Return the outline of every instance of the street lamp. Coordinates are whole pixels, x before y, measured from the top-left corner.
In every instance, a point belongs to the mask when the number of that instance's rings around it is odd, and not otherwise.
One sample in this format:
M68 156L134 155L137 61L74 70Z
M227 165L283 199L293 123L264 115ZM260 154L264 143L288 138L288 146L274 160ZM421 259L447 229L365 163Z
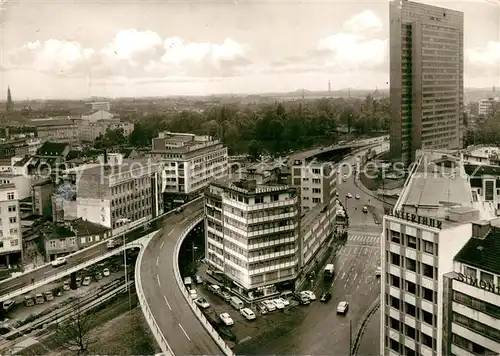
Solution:
M199 248L196 246L195 245L193 240L192 245L192 266L193 274L196 270L195 259L195 251Z
M128 293L129 305L129 310L131 310L132 309L131 304L131 293L130 289L128 285L128 274L127 267L126 248L125 249L126 241L126 234L127 228L125 228L122 234L124 251L123 249L124 262L125 276L125 281L126 289ZM122 218L117 220L117 223L122 224L129 224L131 220L127 218Z

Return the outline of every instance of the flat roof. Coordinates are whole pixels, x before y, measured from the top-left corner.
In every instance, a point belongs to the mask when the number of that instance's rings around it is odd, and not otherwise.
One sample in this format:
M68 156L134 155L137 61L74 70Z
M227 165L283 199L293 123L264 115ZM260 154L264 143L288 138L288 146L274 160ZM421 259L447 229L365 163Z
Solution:
M305 214L301 219L301 229L302 231L310 229L311 225L316 222L316 220L321 213L322 215L322 210L329 205L326 203L321 203L316 205L311 209L305 213Z
M100 164L94 165L83 169L82 176L87 175L101 175L102 173L106 176L123 173L133 170L139 169L142 167L143 171L148 167L156 166L161 162L147 158L138 158L136 159L123 159L122 164L114 166L109 166L109 169Z
M488 272L500 275L500 228L494 227L486 236L484 239L474 238L470 238L469 240L458 253L455 257L455 261L461 262Z

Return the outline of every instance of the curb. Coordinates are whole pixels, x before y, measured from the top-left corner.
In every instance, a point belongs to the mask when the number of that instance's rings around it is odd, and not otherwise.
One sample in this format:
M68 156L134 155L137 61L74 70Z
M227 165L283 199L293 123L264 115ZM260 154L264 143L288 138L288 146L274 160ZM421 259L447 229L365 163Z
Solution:
M360 345L360 342L366 328L366 326L368 322L374 313L379 309L380 305L380 296L379 296L369 309L364 318L363 317L363 321L358 330L355 337L352 348L350 351L350 356L355 356Z

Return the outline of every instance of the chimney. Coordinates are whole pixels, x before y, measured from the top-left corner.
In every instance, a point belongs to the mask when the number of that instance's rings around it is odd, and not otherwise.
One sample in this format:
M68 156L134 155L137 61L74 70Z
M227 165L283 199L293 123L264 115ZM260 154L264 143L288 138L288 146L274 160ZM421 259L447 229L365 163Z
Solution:
M489 222L487 221L478 221L472 223L472 238L480 239L483 240L488 234L491 230L491 226Z

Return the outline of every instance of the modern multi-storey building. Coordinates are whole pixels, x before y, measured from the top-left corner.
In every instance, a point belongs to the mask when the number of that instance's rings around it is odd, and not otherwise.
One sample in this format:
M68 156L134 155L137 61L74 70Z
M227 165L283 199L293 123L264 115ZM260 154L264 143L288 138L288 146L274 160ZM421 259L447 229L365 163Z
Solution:
M257 185L255 180L240 180L242 181L226 184L212 183L205 192L205 213L206 259L209 266L225 275L232 289L248 300L276 292L276 286L293 283L298 274L300 265L300 195L297 188L286 186L269 186Z
M383 236L381 240L382 265L381 288L381 355L438 355L449 356L442 353L443 335L442 331L444 302L443 287L443 275L453 271L455 256L469 240L473 233L474 221L494 218L494 210L482 201L480 196L473 193L461 158L448 156L442 152L428 152L419 157L393 210L387 211L383 223Z
M74 120L66 118L61 119L51 118L46 119L32 120L29 126L35 126L37 133L37 137L43 142L48 141L60 143L77 144L79 141L79 132L77 124Z
M110 103L108 102L98 102L97 101L88 103L87 104L91 105L91 109L93 110L97 110L110 111Z
M21 263L22 259L22 236L20 226L19 203L18 193L14 184L9 183L7 184L0 184L0 220L1 224L0 229L0 265L7 266L14 264Z
M77 196L77 217L99 224L112 229L114 233L120 232L126 228L142 224L159 215L163 212L163 206L161 190L161 181L160 177L162 165L149 159L123 160L120 155L114 156L114 162L109 162L105 153L103 164L86 168L81 171L76 182Z
M165 165L165 169L162 175L162 189L165 195L164 199L167 209L170 209L176 205L182 204L205 189L209 184L215 180L225 178L228 174L228 157L227 148L219 141L214 139L209 136L199 136L192 134L164 132L159 134L159 137L152 140L152 147L151 156L161 160Z
M467 356L471 355L492 356L500 355L500 218L488 222L473 223L472 236L455 257L453 271L444 275L443 286L443 334L442 355Z
M391 106L390 151L393 160L411 163L415 158L416 149L450 149L461 148L463 144L463 31L463 13L444 8L408 1L397 0L390 3L390 96Z

